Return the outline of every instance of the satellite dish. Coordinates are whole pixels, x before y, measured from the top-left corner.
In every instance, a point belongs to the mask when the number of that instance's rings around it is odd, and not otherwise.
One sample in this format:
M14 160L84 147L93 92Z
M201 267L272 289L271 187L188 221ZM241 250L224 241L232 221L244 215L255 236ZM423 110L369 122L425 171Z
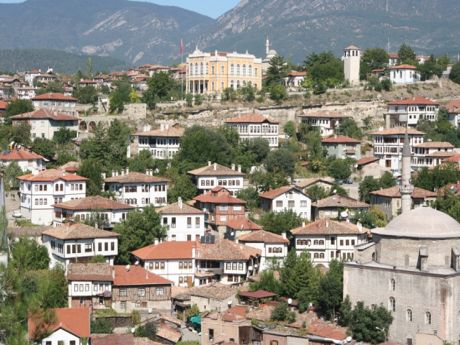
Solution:
M346 339L346 342L351 342L352 341L352 337L350 336L349 335Z
M289 298L288 300L288 304L292 304L293 301L292 298Z
M135 327L132 327L131 329L131 333L133 333L134 335L135 331Z
M346 211L342 211L340 214L341 218L348 218L348 212Z

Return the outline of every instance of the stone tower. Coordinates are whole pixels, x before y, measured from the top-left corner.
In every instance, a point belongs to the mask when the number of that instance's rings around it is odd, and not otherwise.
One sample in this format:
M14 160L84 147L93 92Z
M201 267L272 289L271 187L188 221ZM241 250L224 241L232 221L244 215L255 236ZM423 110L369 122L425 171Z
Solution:
M409 138L408 134L406 129L402 154L401 184L400 187L402 213L405 213L411 210L412 204L412 200L411 196L413 191L413 187L411 183L411 150Z
M358 85L360 81L360 68L361 50L357 46L351 45L344 49L344 55L343 59L344 63L344 74L345 80L347 80L351 86Z

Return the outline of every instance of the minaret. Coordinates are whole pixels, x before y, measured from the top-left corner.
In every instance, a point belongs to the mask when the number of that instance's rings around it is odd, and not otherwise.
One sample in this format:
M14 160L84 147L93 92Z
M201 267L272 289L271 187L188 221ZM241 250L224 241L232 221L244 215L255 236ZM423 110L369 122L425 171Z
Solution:
M412 206L412 200L411 196L413 191L413 187L411 183L411 150L408 133L406 127L406 132L404 138L404 142L402 154L402 165L401 182L400 191L401 197L402 213L410 211Z
M266 56L268 56L270 51L270 42L268 36L266 38L266 45L265 43L266 47Z

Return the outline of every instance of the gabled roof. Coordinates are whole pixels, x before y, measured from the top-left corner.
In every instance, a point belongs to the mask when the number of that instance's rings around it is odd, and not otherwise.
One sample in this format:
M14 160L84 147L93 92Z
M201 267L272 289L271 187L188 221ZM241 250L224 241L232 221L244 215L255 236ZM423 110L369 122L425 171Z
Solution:
M350 137L344 136L333 136L331 137L322 139L321 142L326 144L333 143L341 143L356 144L360 144L360 141L356 139Z
M241 244L228 240L222 239L224 240L218 240L214 243L198 243L196 254L197 259L207 260L224 261L244 261L248 260L252 257L261 256L261 251L257 249Z
M326 219L320 219L313 222L297 228L291 230L292 235L296 236L303 235L339 235L356 234L360 234L368 232L368 229L354 224L349 222L340 222L325 218Z
M37 160L44 159L44 157L32 151L28 150L24 148L14 148L14 149L7 151L1 152L0 155L0 161L12 161L33 160Z
M357 165L359 166L363 166L374 162L379 161L379 159L378 157L370 156L368 157L363 157L356 162Z
M188 174L196 176L245 176L245 174L236 170L234 170L230 168L217 163L214 163L189 171L188 170Z
M413 147L418 148L454 148L454 144L453 146L450 142L440 142L428 141L426 142L421 143L414 145L413 146Z
M247 234L241 235L238 239L239 242L250 242L267 243L280 244L278 243L287 244L290 242L284 237L264 230L259 230L261 231L255 231Z
M204 211L201 210L191 206L186 203L182 202L175 202L177 203L170 204L159 209L157 213L164 214L168 214L187 215L191 214L198 215L204 214Z
M149 260L165 260L188 259L193 259L193 248L196 248L197 244L196 241L166 241L158 244L153 244L136 250L132 252L132 256L133 255L144 261Z
M89 197L72 200L58 204L54 205L54 209L55 208L78 211L79 210L123 210L134 209L134 207L117 201L101 197L102 196L91 196Z
M445 163L459 163L460 161L460 154L456 154L452 156L442 161Z
M263 228L259 225L246 218L242 217L240 218L232 219L227 221L225 224L227 227L238 231L259 231Z
M74 173L78 171L80 167L80 162L76 161L70 161L59 167L59 169L70 173Z
M217 187L209 192L197 196L192 200L198 201L203 203L226 204L238 204L245 205L246 201L237 198L232 196L228 193L223 194L219 194L218 187ZM226 188L221 188L224 189Z
M113 281L112 266L107 263L70 263L67 268L66 277L68 281Z
M119 236L119 234L115 232L98 229L91 226L79 223L66 223L62 225L55 227L50 227L46 230L42 232L42 235L46 235L52 237L63 240L104 238L110 238Z
M77 121L80 119L71 115L64 114L47 109L40 108L31 112L21 114L11 117L12 120L39 120L46 119L54 121Z
M319 200L311 205L314 207L321 208L369 208L370 205L355 199L345 196L335 195Z
M456 99L458 100L453 100L447 104L445 106L445 110L446 108L449 113L460 113L460 99Z
M32 100L35 101L42 101L46 100L59 101L73 102L77 102L77 99L73 97L64 95L65 94L59 93L44 93L46 94L39 95L33 98Z
M259 196L261 198L272 200L284 194L292 191L297 192L301 194L307 196L300 189L295 186L285 186L274 189L272 189L268 191L260 193Z
M143 132L141 131L135 133L136 136L160 137L168 137L179 138L183 136L185 131L185 129L184 128L171 126L166 129L159 129L148 131Z
M147 174L136 172L130 172L127 174L117 176L113 176L105 179L106 184L107 183L121 183L119 184L128 183L152 183L169 182L168 178L147 175Z
M299 117L303 117L320 118L348 118L351 116L347 116L337 112L329 111L311 111L304 114L299 115Z
M416 97L400 100L395 100L388 103L388 105L439 105L439 103L425 97L417 96Z
M405 135L407 129L407 131L408 135L423 135L426 133L417 130L413 128L409 127L406 129L405 127L396 127L392 128L375 131L372 131L367 134L375 136L382 135Z
M55 314L55 322L45 325L43 325L44 329L41 329L41 334L48 333L52 333L59 329L63 329L71 333L80 338L84 337L88 338L90 335L90 308L56 308L51 310L53 310ZM42 323L41 320L42 316L37 314L29 315L28 322L28 331L29 339L34 339L37 335L37 326Z
M400 187L398 186L393 186L393 187L377 190L369 193L372 195L384 197L395 198L401 198ZM414 199L437 198L437 193L431 191L416 187L415 186L411 196Z
M75 181L87 181L87 178L75 174L71 174L59 169L49 169L36 173L38 174L29 174L17 177L20 181L37 182L51 182L59 180L68 181L70 182Z
M278 124L280 122L271 119L262 115L258 113L247 113L249 114L244 114L234 118L228 119L224 122L229 123L263 123L265 122L274 124Z
M353 45L350 45L343 50L360 50L360 48L355 45L351 44Z
M299 188L304 189L316 184L317 183L322 183L327 184L331 186L334 185L334 182L332 178L326 177L324 178L308 178L300 179L294 184Z
M399 70L401 69L405 69L416 70L416 66L405 64L401 64L403 65L399 65L390 67L390 69Z
M118 265L114 265L113 269L115 273L114 286L136 286L159 285L172 285L173 282L158 275L150 272L142 267L137 265L130 265L126 266Z

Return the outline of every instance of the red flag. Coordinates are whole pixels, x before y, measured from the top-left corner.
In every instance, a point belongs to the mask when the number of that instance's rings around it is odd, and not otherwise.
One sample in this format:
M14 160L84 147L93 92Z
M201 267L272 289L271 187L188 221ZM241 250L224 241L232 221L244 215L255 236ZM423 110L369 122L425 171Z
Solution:
M185 51L185 49L184 44L182 39L181 38L179 49L180 55L183 55Z

